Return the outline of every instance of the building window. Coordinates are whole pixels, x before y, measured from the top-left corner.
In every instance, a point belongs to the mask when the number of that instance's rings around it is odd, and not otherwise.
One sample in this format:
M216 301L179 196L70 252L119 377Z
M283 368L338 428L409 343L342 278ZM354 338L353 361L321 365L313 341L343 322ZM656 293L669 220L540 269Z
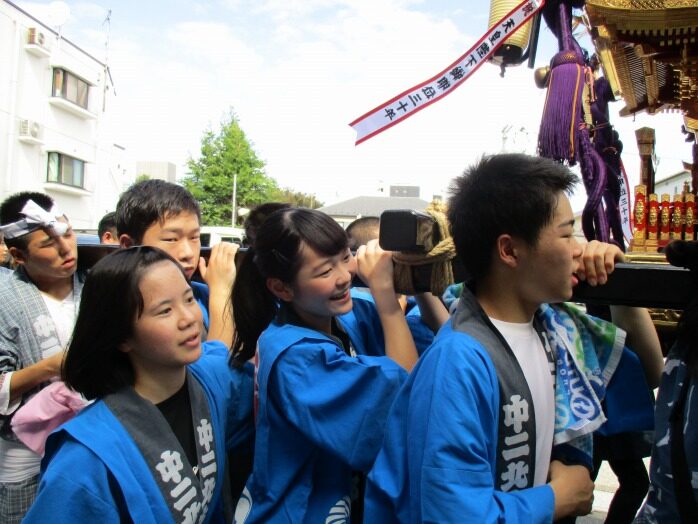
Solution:
M47 181L57 183L68 185L76 187L84 188L84 170L85 162L83 161L58 152L49 152L48 157L48 162Z
M53 81L52 96L59 97L65 99L87 110L88 103L89 84L66 70L58 68L53 68Z

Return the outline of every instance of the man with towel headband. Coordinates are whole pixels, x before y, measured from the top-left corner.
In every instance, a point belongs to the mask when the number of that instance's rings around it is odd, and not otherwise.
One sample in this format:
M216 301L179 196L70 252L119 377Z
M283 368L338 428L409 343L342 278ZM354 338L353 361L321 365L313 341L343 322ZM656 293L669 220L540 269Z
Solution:
M8 197L0 206L0 231L17 266L13 274L0 280L0 522L7 524L19 523L33 501L36 492L41 457L21 443L11 429L11 417L28 399L59 376L63 353L70 339L79 303L82 282L77 275L77 248L76 237L65 215L56 209L52 198L45 194L34 192L22 192Z

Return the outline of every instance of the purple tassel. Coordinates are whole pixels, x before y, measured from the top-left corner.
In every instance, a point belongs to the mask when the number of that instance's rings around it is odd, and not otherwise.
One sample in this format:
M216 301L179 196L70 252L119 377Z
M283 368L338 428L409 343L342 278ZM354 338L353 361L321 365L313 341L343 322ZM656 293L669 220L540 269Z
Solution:
M549 84L538 137L538 150L540 155L573 165L579 160L587 196L587 201L582 216L582 227L586 238L608 242L610 225L616 242L623 246L616 192L613 185L608 183L605 160L593 145L583 117L583 94L586 78L586 70L582 50L571 33L571 8L584 5L584 0L553 0L544 7L544 16L548 25L557 37L560 51L552 58Z
M556 54L553 58L548 89L539 132L538 149L540 155L573 165L576 163L575 136L577 125L582 113L582 95L584 87L585 71L574 52L563 51Z

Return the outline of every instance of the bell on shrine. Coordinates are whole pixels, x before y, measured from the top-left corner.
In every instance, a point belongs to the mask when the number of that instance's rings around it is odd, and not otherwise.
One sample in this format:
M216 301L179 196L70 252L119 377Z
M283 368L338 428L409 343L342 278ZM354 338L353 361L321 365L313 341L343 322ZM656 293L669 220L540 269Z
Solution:
M550 71L550 66L547 65L542 67L535 69L534 74L534 80L535 84L538 88L543 89L547 88L549 79Z

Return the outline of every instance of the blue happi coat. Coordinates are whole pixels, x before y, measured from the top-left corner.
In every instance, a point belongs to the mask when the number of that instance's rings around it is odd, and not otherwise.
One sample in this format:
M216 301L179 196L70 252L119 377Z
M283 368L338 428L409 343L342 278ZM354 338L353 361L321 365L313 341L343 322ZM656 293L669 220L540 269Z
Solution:
M202 317L204 328L208 333L210 321L209 320L208 306L209 298L209 289L206 283L191 281L190 285L192 289L194 297L198 304L202 312Z
M23 522L58 523L90 522L111 523L130 522L158 524L174 521L155 480L156 472L151 471L134 440L103 400L98 400L73 419L56 430L48 439L42 466L42 475L37 498ZM227 364L227 349L220 342L208 342L203 356L188 368L193 378L201 385L207 401L216 445L215 454L216 463L215 484L206 515L200 522L222 522L221 492L224 482L226 448L249 445L252 434L252 379L251 366L242 371L231 370Z
M502 408L512 406L499 400L504 390L506 399L520 401L529 393L518 364L510 360L506 367L496 367L492 354L511 351L481 309L473 294L465 289L452 318L440 331L431 347L423 354L396 398L387 423L384 444L369 475L366 491L365 522L378 524L435 522L552 522L554 495L549 485L533 486L533 460L529 451L535 447L534 413L529 401L528 415L519 422L532 424L525 431L527 441L501 434ZM556 413L540 413L536 416L555 418L553 458L576 464L589 464L591 456L591 433L602 426L605 419L599 403L612 388L612 379L621 362L634 369L632 362L622 356L630 351L623 346L625 335L611 325L565 305L544 305L535 313L556 360ZM609 432L647 429L652 406L647 386L643 378L641 384L630 385L613 398L613 405L630 415L619 425L608 428ZM572 403L582 401L587 409L571 409ZM524 380L522 386L510 381L518 375ZM504 418L504 425L512 429L517 425ZM526 453L514 454L523 443ZM498 376L498 368L506 377Z
M677 439L673 434L674 428L671 422L674 411L681 406L680 397L685 394L683 409L683 447L678 454L685 462L690 484L685 493L688 501L692 495L694 507L698 504L698 425L696 421L698 414L698 393L696 389L698 379L692 375L686 361L685 351L696 350L676 344L667 357L657 397L655 420L655 439L650 466L650 488L644 505L635 521L636 524L661 524L671 522L681 522L672 457L672 446L677 444Z
M349 522L352 471L369 471L381 444L385 422L390 405L407 373L387 357L351 356L347 354L339 340L309 328L281 321L277 318L260 337L258 344L258 366L256 374L257 414L254 469L236 509L235 523L254 523ZM347 329L353 346L364 345L364 351L370 352L363 341L355 340L357 329ZM352 314L361 316L360 307ZM360 321L353 326L366 325Z
M353 301L352 311L336 318L355 343L356 352L361 355L384 356L385 354L383 329L375 307L374 299L370 293L353 287L351 293ZM435 334L422 320L420 309L414 298L410 296L405 317L409 329L412 335L418 353L420 356L433 341Z
M352 310L335 318L350 338L354 349L357 354L367 356L385 356L385 346L383 330L373 297L370 293L353 287L350 291L352 298Z
M365 522L378 524L431 522L435 523L552 522L554 499L552 489L547 485L507 493L495 490L495 483L499 398L500 393L495 369L485 349L470 336L453 331L450 320L441 330L434 344L423 354L398 395L388 421L385 443L369 476L365 502Z

